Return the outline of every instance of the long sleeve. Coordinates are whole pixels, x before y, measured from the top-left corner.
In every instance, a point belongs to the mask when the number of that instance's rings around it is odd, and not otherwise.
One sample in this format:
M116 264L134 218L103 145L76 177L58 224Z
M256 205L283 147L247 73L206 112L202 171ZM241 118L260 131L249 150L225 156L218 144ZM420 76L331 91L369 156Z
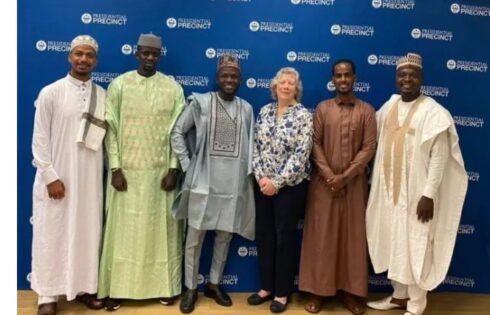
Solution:
M307 163L311 153L312 145L313 123L311 114L306 110L300 112L300 114L294 118L298 126L296 141L296 146L293 152L290 152L289 156L281 172L273 177L272 181L275 187L279 189L286 185L291 184L296 181L298 177L303 176L306 170Z
M259 141L260 143L260 140L258 136L257 138L259 128L262 122L262 118L263 108L260 112L255 125L255 134L256 134L254 142L253 159L252 158L253 171L255 178L257 182L264 176L264 173L262 167L262 162Z
M178 86L178 90L176 100L175 98L171 119L171 127L170 125L169 130L170 136L171 136L173 128L177 122L178 119L183 109L184 109L185 101L183 90L181 86ZM177 168L179 164L179 160L176 154L173 149L170 149L170 164L169 168Z
M35 164L39 171L45 183L48 184L60 178L54 168L51 154L52 150L51 133L51 127L53 112L53 101L45 91L41 91L35 103L36 110L35 113L34 128L33 133L32 148Z
M331 169L329 165L323 150L324 123L323 118L322 107L321 103L317 108L314 115L313 126L313 143L312 152L313 160L321 175L325 180L329 179L335 175Z
M377 132L377 128L376 119L374 111L368 111L363 122L363 136L361 148L357 153L353 160L352 160L348 169L343 172L344 176L346 176L348 181L350 180L364 171L367 164L372 158L375 153L376 147Z
M185 107L180 116L177 120L172 130L171 135L171 143L172 149L174 153L177 157L180 162L181 167L184 173L188 170L190 163L190 156L189 149L186 144L186 136L187 132L193 128L196 124L194 120L194 109L199 107L195 100L191 99L188 105Z
M432 146L430 154L430 160L428 170L428 175L426 184L423 191L423 195L429 198L433 199L436 195L442 180L444 170L449 157L449 146L448 135L447 130L436 137Z
M248 126L249 136L248 134L249 140L249 159L247 175L254 175L253 163L253 159L255 152L255 120L253 110L250 106L250 114Z
M121 86L119 80L115 79L108 88L105 106L105 119L108 126L105 139L105 143L109 164L109 169L121 168L121 159L119 143L119 138L121 130L120 120L121 110Z

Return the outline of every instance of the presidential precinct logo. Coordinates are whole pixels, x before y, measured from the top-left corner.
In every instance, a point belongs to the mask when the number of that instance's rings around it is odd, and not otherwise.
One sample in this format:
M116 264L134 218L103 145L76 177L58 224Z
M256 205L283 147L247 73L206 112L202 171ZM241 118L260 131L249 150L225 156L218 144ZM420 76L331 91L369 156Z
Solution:
M256 79L252 78L248 78L246 81L246 86L251 89L255 88L257 84L257 83Z
M120 73L114 72L92 72L91 79L92 77L92 81L93 81L100 84L108 84L112 82L116 77L120 75Z
M415 6L415 0L372 0L371 4L372 4L373 8L378 9L382 9L401 10L413 10Z
M250 53L248 49L231 48L213 48L211 47L206 49L205 54L208 59L218 58L224 55L232 55L241 60L245 60L249 58L250 54Z
M250 89L258 88L265 89L269 89L270 87L271 79L269 78L255 78L251 77L246 80L246 86Z
M46 41L42 40L38 40L36 43L36 49L39 51L45 51L47 49L47 45Z
M33 273L28 273L26 277L26 280L29 282L31 282L32 274Z
M457 3L453 3L452 5L451 3L450 9L453 14L457 14L459 13L461 8L459 4Z
M456 126L467 127L479 128L483 128L485 122L483 118L479 117L456 116L453 116L453 119Z
M389 280L384 276L371 275L368 279L368 284L374 286L391 286L391 281Z
M247 248L246 246L242 246L240 247L239 247L237 252L240 257L255 256L257 256L257 249L255 246L251 246Z
M83 13L81 17L81 21L85 24L90 24L92 21L92 15L88 13Z
M449 285L458 287L462 287L473 288L475 284L475 280L472 278L466 278L451 276L447 276L443 282L441 283L444 285Z
M370 83L368 82L356 81L355 83L354 81L353 91L357 93L368 93L370 89ZM331 92L333 92L336 90L335 86L332 81L329 81L326 86L327 90Z
M294 24L287 22L276 22L258 21L254 21L256 20L249 22L249 27L250 31L255 32L259 32L282 33L292 33L294 28Z
M177 26L177 20L175 18L171 17L166 20L166 24L168 28L173 29Z
M178 75L174 77L174 80L178 82L180 85L185 86L189 86L196 87L194 86L203 87L207 87L209 84L210 79L206 76L186 75Z
M463 71L470 72L475 72L486 73L488 69L488 66L487 62L476 61L460 60L449 59L448 61L447 59L446 65L449 70Z
M297 55L295 51L291 51L287 53L286 57L288 61L292 62L296 61L297 57Z
M372 54L368 56L367 60L370 65L376 65L378 61L378 59L377 55L373 54Z
M179 18L170 17L166 20L166 24L168 28L172 29L176 28L178 29L201 30L208 30L210 29L212 24L210 19L183 18L179 17Z
M453 14L460 14L465 15L476 16L489 17L490 15L490 7L473 5L463 4L454 3L450 5L450 9Z
M34 219L32 215L29 220L30 224L33 225L34 221Z
M204 283L205 282L205 278L202 274L198 274L197 278L197 282L199 286L200 285Z
M132 54L133 48L132 50L132 46L128 44L124 44L121 48L121 50L124 55L128 55Z
M127 19L126 15L113 14L97 13L84 13L81 15L81 19L82 23L87 24L97 24L106 25L121 26L125 26L127 22L128 19Z
M367 60L369 64L374 66L375 65L392 66L396 66L396 64L397 60L402 56L386 55L380 55L372 54L368 56Z
M124 44L121 48L121 52L125 55L127 55L136 54L137 50L137 45ZM167 51L167 47L165 46L164 45L161 49L161 56L166 56Z
M365 25L345 25L333 24L330 29L331 33L334 35L358 36L372 37L374 34L375 30L373 26Z
M423 95L437 97L443 97L448 98L449 94L450 91L448 87L422 85L421 88L421 92Z
M216 50L213 48L208 48L207 50L206 48L205 54L208 59L212 59L216 57Z
M428 29L413 28L411 32L411 34L412 38L417 39L437 40L438 41L452 41L453 35L453 33L449 31L444 30Z
M64 41L38 40L35 45L37 50L41 52L47 51L50 52L68 52L70 51L71 43L69 42Z
M315 63L326 63L330 61L330 53L326 52L317 52L297 51L299 52L293 51L289 51L286 55L286 59L290 62L294 62Z
M336 0L291 0L291 3L294 5L301 5L320 6L330 6L334 5L335 1Z
M259 22L255 21L251 21L249 24L249 28L252 32L256 32L260 29L260 25Z

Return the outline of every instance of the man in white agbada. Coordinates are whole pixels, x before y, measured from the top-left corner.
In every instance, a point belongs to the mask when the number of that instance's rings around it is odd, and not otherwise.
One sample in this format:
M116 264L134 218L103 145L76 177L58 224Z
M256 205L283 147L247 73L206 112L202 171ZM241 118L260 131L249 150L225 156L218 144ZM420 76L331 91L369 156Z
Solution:
M371 189L366 214L366 223L369 252L375 273L388 272L388 277L392 282L394 289L392 296L368 303L369 307L380 310L399 308L406 308L405 315L419 315L424 312L427 302L426 295L428 290L436 288L444 279L448 270L453 251L462 209L467 189L468 181L454 123L450 113L432 98L421 95L422 75L422 59L418 54L409 53L397 62L396 82L400 95L393 95L377 113L378 127L378 149L376 155Z
M105 133L104 112L105 90L91 81L91 73L97 63L98 43L89 35L81 35L72 40L68 59L71 69L67 76L43 88L35 103L36 109L32 145L34 164L37 169L33 190L33 234L31 287L38 295L38 315L54 315L57 311L57 303L59 296L65 296L68 301L76 299L91 309L100 309L104 307L103 301L96 299L98 271L102 221L103 172L102 141Z

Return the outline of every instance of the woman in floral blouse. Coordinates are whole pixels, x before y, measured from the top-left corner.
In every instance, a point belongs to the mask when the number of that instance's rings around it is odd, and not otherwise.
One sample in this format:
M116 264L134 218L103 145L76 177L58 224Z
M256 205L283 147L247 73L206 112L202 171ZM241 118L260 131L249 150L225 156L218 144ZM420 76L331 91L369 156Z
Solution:
M269 309L276 314L285 310L290 296L294 289L295 264L298 255L295 241L297 224L304 209L307 184L305 180L309 178L311 166L309 160L310 153L312 146L312 114L299 102L302 92L302 85L298 72L293 68L287 67L279 70L271 83L272 96L275 101L264 106L261 110L256 122L255 131L255 146L253 160L253 169L256 180L255 189L256 213L256 236L259 258L259 266L261 277L261 290L248 298L248 304L257 305L273 299Z

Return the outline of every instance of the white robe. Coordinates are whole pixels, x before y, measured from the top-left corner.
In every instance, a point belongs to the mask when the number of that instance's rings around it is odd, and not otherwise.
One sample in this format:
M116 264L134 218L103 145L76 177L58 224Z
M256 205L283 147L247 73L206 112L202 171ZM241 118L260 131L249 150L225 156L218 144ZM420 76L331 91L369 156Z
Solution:
M463 160L458 142L458 137L451 114L430 97L425 97L413 117L410 127L410 134L405 135L401 181L398 203L395 205L393 199L393 179L387 189L384 177L383 160L385 145L385 121L390 111L400 98L400 95L393 95L378 112L378 148L375 160L372 183L366 214L366 226L369 251L375 272L380 273L388 270L388 278L408 285L415 284L425 290L432 290L442 282L447 274L453 251L468 182ZM439 186L434 189L428 185L428 175L431 149L439 135L444 135L449 144L449 156ZM428 223L421 223L417 218L416 209L421 196L434 191L434 218Z
M74 299L78 293L97 293L97 281L102 223L103 170L102 147L95 151L86 148L84 144L75 142L80 126L82 113L87 109L90 98L92 81L82 82L68 75L42 89L35 103L36 110L32 146L34 158L33 162L37 169L33 190L33 234L31 288L41 296L66 295L68 301ZM57 200L49 198L46 185L59 178L65 185L65 197ZM97 85L97 102L105 102L105 90Z

